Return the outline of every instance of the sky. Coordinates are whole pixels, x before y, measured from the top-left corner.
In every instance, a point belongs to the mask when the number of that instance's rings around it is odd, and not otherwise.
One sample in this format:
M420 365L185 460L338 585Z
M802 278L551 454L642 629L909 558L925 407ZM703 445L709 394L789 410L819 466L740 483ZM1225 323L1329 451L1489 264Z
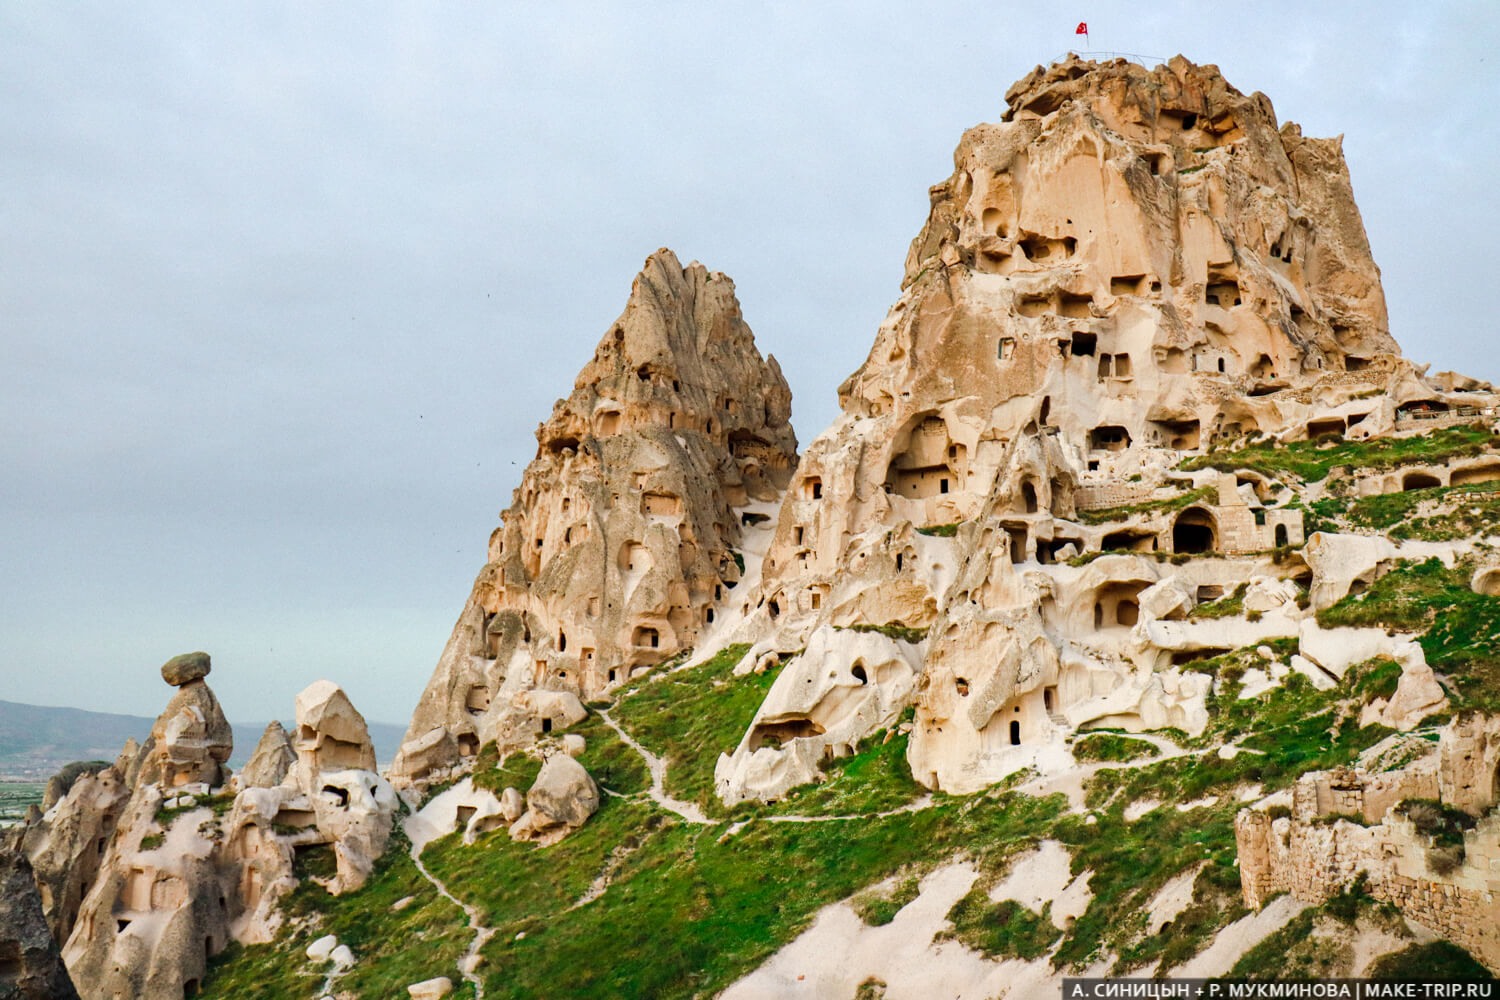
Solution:
M0 526L0 699L154 716L170 697L156 670L172 654L203 648L215 659L210 682L231 718L289 717L294 694L321 676L340 682L370 720L406 722L485 558L487 540L536 446L533 434L624 306L634 274L658 246L732 276L760 348L777 356L793 389L794 423L804 446L835 417L837 385L861 363L899 287L905 254L965 127L1001 118L1012 82L1084 42L1072 29L1086 19L1091 48L1215 63L1241 92L1262 91L1310 136L1340 135L1390 307L1392 332L1410 357L1500 382L1490 301L1500 240L1497 6L1489 3L895 3L220 3L45 4L0 0Z

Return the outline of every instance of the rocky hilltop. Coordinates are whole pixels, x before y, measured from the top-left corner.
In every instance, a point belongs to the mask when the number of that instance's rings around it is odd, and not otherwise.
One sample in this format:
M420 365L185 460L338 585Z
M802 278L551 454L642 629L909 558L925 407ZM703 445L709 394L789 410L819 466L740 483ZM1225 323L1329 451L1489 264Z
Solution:
M329 681L298 696L296 732L270 726L242 774L226 773L231 737L196 655L171 661L162 675L179 689L145 746L60 777L22 835L44 916L84 997L657 997L1054 997L1064 974L1478 979L1500 972L1500 415L1492 386L1412 363L1397 346L1338 140L1311 139L1208 66L1069 60L1034 71L1010 89L1001 121L969 129L908 253L903 285L863 365L838 389L842 415L798 457L782 374L758 353L727 278L660 250L648 259L623 312L551 415L386 779L376 775L362 718ZM50 975L32 906L25 974Z

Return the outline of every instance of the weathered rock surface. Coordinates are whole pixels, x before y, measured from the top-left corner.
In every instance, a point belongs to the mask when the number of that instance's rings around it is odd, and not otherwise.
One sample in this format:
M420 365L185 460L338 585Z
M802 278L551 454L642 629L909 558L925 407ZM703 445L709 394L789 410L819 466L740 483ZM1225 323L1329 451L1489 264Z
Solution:
M211 659L208 653L199 651L176 656L164 663L161 669L162 677L169 685L180 687L193 681L205 678L211 672Z
M287 733L279 721L272 721L268 725L250 758L238 776L241 788L269 788L280 785L297 762L297 754Z
M57 945L48 926L30 864L23 852L0 844L0 997L4 1000L77 1000L78 995L62 962Z
M796 652L827 626L903 627L920 636L909 761L919 782L950 791L971 792L1027 765L1048 771L1072 766L1063 739L1086 725L1202 730L1210 678L1173 665L1318 629L1310 614L1377 578L1399 554L1386 538L1318 535L1297 557L1305 529L1291 484L1260 473L1181 468L1185 460L1261 438L1363 437L1420 432L1494 405L1495 397L1460 379L1431 379L1399 354L1338 141L1306 138L1294 124L1279 125L1267 97L1236 92L1215 69L1178 58L1157 69L1068 58L1017 83L1002 122L970 128L955 151L953 175L932 189L930 216L908 253L905 281L865 363L839 388L843 415L807 448L783 502L755 593L745 593L731 640ZM780 797L828 741L807 713L767 703L789 725L775 753L751 751L759 716L719 782L724 799ZM1430 693L1416 664L1400 706L1382 719L1409 723ZM1363 492L1407 488L1401 474L1377 470L1352 485ZM1193 621L1195 606L1235 595L1241 604L1230 614ZM1323 685L1347 665L1297 660ZM841 736L846 747L885 723L872 717Z
M585 768L573 758L562 753L548 757L526 797L527 810L510 828L511 839L552 843L584 824L599 807L599 788Z
M538 451L491 541L489 556L413 718L391 775L399 782L427 780L494 740L506 749L524 745L572 717L550 714L541 692L565 692L581 698L595 698L635 674L693 646L713 622L714 605L740 578L734 555L742 527L737 507L778 498L796 461L789 392L774 359L762 359L739 309L732 281L695 263L683 268L669 250L649 257L623 312L605 335L574 387L537 431Z

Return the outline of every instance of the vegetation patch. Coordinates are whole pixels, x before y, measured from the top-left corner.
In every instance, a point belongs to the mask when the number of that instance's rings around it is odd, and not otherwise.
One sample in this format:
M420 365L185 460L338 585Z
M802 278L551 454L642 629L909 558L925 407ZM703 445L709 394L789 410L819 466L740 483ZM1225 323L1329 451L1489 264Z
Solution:
M1244 598L1248 589L1248 583L1240 583L1231 594L1214 601L1206 602L1195 606L1189 616L1194 619L1214 619L1226 617L1236 617L1244 614Z
M233 945L212 960L200 996L228 1000L284 1000L316 997L329 967L308 961L304 949L320 936L333 933L356 954L356 964L340 978L337 992L370 997L405 997L408 984L439 976L450 976L459 984L452 997L473 1000L473 986L460 981L454 967L471 939L463 912L439 895L418 871L407 853L410 845L398 826L387 852L377 863L369 881L360 891L335 897L313 883L303 882L282 905L290 919L274 944L246 946ZM397 911L395 904L409 896L411 901Z
M1027 832L1048 826L1066 804L1061 796L1039 799L1013 794L977 796L895 816L807 823L752 822L731 836L726 825L689 825L645 802L608 798L585 826L548 849L514 843L500 830L465 848L452 836L431 844L423 858L435 873L484 910L484 922L499 931L483 952L487 997L646 996L663 999L713 995L755 967L807 926L820 908L931 858L965 851L991 867L1031 840ZM632 848L601 897L572 910L620 843Z
M1088 524L1098 524L1124 520L1136 515L1173 512L1214 495L1215 487L1203 486L1172 497L1090 510L1078 510L1077 517L1080 522Z
M1425 435L1403 438L1385 437L1362 441L1340 441L1330 446L1313 441L1286 442L1264 441L1234 450L1218 450L1186 460L1177 467L1186 471L1209 468L1225 471L1250 470L1273 478L1289 473L1308 483L1323 481L1335 467L1390 468L1405 464L1442 462L1458 456L1484 454L1489 448L1491 437L1488 428L1481 424L1443 428Z
M1447 941L1436 941L1425 944L1413 944L1400 951L1381 956L1364 972L1367 979L1384 982L1441 982L1496 983L1496 978L1463 949Z
M1419 637L1428 665L1449 675L1449 692L1458 706L1500 711L1500 658L1495 654L1500 638L1500 600L1473 592L1469 586L1470 567L1462 562L1449 570L1436 557L1423 562L1403 561L1362 593L1348 596L1318 614L1318 623L1325 628L1340 626L1373 627L1424 633Z
M821 762L822 780L817 784L793 790L785 801L768 806L741 805L733 812L736 817L790 813L809 815L850 815L886 812L906 805L927 792L913 777L906 758L908 735L880 730L860 744L855 754ZM908 708L902 719L909 720L913 710Z
M668 762L665 787L672 796L697 803L712 815L722 815L724 810L714 793L713 772L719 752L732 752L749 726L779 672L779 667L738 677L731 672L749 649L748 643L728 646L708 661L693 667L653 675L633 684L619 698L611 716L639 743Z
M846 626L834 626L839 630L846 630L865 633L878 633L893 639L911 644L919 643L926 639L929 627L910 627L899 621L879 625L871 624L858 624Z
M1399 539L1448 540L1500 532L1500 481L1468 485L1411 490L1362 498L1349 505L1343 520L1354 526L1376 529ZM1436 509L1424 516L1417 516L1418 508L1431 501Z
M886 893L869 891L856 896L852 902L856 912L868 926L883 926L890 923L899 911L917 898L920 893L920 877L914 874L903 879Z
M1101 761L1124 762L1161 755L1159 748L1149 741L1108 733L1089 733L1078 738L1073 744L1072 755L1080 761Z
M920 527L916 529L918 533L929 536L944 537L955 537L959 526L962 522L951 523Z
M947 916L954 928L939 935L941 939L955 939L993 958L1018 958L1029 960L1045 955L1062 934L1050 921L1050 902L1045 905L1041 916L1012 900L991 903L984 889L976 887L955 904Z

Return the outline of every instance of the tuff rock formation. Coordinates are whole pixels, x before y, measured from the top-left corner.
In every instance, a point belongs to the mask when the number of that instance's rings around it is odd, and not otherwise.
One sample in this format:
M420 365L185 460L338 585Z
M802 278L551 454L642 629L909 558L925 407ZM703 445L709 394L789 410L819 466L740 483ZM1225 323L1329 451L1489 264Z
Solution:
M508 750L583 718L580 700L598 697L642 670L693 647L714 623L715 605L740 579L741 512L748 506L775 504L796 462L788 389L774 359L762 359L743 320L731 280L696 263L683 268L668 249L652 254L634 283L626 309L606 333L567 397L537 430L538 450L490 542L489 556L412 719L391 776L399 783L433 779L492 740Z
M1073 765L1062 740L1086 725L1202 730L1210 678L1175 665L1277 637L1302 636L1298 667L1327 684L1352 661L1327 642L1329 664L1310 657L1317 629L1298 594L1310 582L1315 610L1342 596L1337 580L1373 574L1384 538L1358 538L1334 561L1313 544L1279 559L1304 541L1302 502L1320 495L1254 472L1183 471L1184 460L1261 438L1369 437L1424 431L1490 411L1496 396L1472 380L1429 378L1398 353L1338 141L1306 138L1294 124L1279 125L1265 95L1241 95L1215 69L1178 58L1153 70L1122 61L1092 64L1072 57L1017 83L1002 122L970 128L956 149L954 174L931 190L931 214L908 252L905 281L865 363L839 388L843 415L807 448L783 503L755 592L742 598L743 620L717 640L755 643L742 670L808 648L831 679L809 695L803 668L785 669L744 741L718 768L724 800L781 798L790 781L810 780L817 755L845 752L892 717L888 709L842 721L854 666L865 653L850 642L814 646L824 629L858 626L923 638L914 653L916 718L908 758L918 781L950 792L972 792L1028 765L1048 772ZM1418 675L1385 721L1409 724L1441 700ZM1500 465L1490 458L1422 474L1422 485L1495 478ZM1193 622L1193 607L1241 591L1253 614ZM1354 487L1361 494L1404 488L1403 471L1371 470ZM1422 674L1421 649L1401 648L1402 660ZM1364 655L1397 653L1387 636ZM757 737L771 727L782 737L776 747Z
M232 780L224 763L233 751L231 730L207 682L208 655L196 652L167 662L161 676L178 688L143 747L129 743L115 765L70 767L50 789L57 800L21 834L48 925L85 1000L175 1000L197 992L210 958L234 939L253 944L271 939L282 917L274 904L305 875L301 861L308 852L327 851L335 873L320 880L333 894L359 888L386 847L396 806L395 790L374 771L375 759L365 723L339 686L320 680L298 696L295 745L277 722L267 728L244 774ZM4 945L0 942L0 975L4 972Z
M24 852L6 845L0 837L0 1000L77 1000L78 995L63 965L56 943L47 923L31 867Z

